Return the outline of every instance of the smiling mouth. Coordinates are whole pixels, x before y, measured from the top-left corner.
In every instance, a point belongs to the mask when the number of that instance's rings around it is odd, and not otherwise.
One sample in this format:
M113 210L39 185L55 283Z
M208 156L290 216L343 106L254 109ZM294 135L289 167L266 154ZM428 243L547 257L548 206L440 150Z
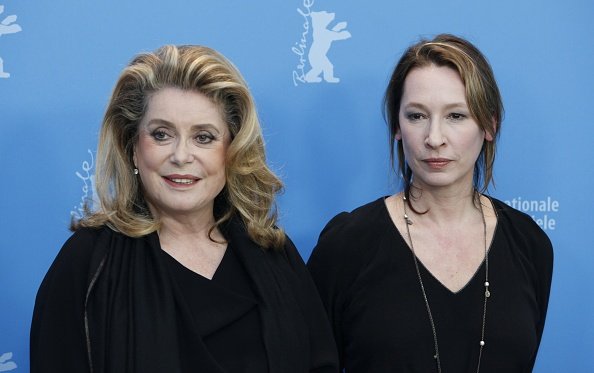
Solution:
M188 178L168 177L164 177L166 176L162 177L168 182L171 184L176 185L184 185L182 186L191 185L196 183L201 179L193 178Z

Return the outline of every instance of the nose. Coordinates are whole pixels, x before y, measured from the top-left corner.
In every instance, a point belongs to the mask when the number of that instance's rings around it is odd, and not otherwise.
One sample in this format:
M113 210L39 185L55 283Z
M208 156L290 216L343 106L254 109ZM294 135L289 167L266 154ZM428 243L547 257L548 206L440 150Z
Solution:
M437 119L432 119L429 125L425 141L425 145L430 148L437 148L441 146L446 142L444 136L441 122Z
M174 143L174 148L170 158L173 163L179 165L192 162L193 158L193 154L189 148L190 145L182 139L180 139Z

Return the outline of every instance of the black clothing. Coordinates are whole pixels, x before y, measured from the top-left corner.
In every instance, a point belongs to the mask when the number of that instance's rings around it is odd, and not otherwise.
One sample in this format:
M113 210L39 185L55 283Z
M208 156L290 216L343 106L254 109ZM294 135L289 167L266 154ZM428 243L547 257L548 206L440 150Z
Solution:
M339 351L340 363L347 373L400 372L436 372L432 332L411 251L390 218L384 197L348 213L341 213L331 220L323 230L308 263L308 267L316 283L332 324ZM485 344L480 369L481 373L494 372L500 373L531 372L543 331L547 308L552 274L553 253L551 243L546 235L529 216L493 199L493 205L497 214L497 225L489 252L489 278L491 295L486 316ZM454 293L442 285L419 261L420 270L435 323L443 372L476 372L483 312L485 270L484 261L464 289Z
M214 287L204 287L208 292L196 294L189 302L187 290L177 275L171 273L170 263L161 249L157 233L138 238L132 238L105 227L97 229L79 229L64 245L43 281L38 292L31 329L31 372L101 373L202 372L262 372L256 367L241 367L236 370L232 363L218 361L217 357L225 356L226 344L217 339L217 334L227 334L229 338L246 338L226 330L236 321L254 314L250 310L257 310L265 358L270 372L335 372L337 368L335 347L324 311L313 284L298 253L289 239L283 250L264 250L251 241L242 222L235 218L222 230L247 276L255 297L230 293L239 290L230 288L223 292L212 291ZM246 329L253 330L255 326L243 324ZM205 312L194 312L204 306Z
M162 252L176 283L180 290L182 295L195 319L209 321L197 325L206 347L213 357L221 366L225 372L268 372L264 342L262 336L257 297L250 283L250 279L237 257L233 243L229 243L228 247L214 275L210 280L190 270L166 253Z

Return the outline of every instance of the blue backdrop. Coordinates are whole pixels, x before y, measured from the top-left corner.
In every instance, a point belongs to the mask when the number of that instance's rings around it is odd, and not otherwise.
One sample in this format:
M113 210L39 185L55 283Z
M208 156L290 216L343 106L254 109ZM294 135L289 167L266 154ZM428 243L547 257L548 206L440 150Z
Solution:
M93 195L92 171L98 130L106 103L118 74L136 52L153 50L163 44L205 44L222 52L239 67L249 84L257 102L267 144L269 162L286 183L286 193L279 199L282 223L307 260L323 225L335 214L396 191L398 184L390 174L386 128L381 115L381 100L391 69L402 51L419 37L444 32L459 34L473 41L489 58L501 88L506 110L495 169L496 187L491 194L532 215L546 229L555 247L555 270L548 319L535 372L594 372L594 298L591 286L594 282L594 238L589 232L594 188L593 151L594 60L594 4L589 1L499 1L451 0L347 2L338 0L186 1L47 1L31 2L0 0L0 161L4 168L0 185L0 371L28 372L28 334L35 293L46 271L68 234L67 226L72 214L78 214L82 199Z

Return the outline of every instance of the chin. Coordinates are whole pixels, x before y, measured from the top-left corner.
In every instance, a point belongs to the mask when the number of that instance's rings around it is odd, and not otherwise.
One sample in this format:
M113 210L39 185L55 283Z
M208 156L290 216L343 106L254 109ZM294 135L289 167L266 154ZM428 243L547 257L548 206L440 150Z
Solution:
M420 179L421 178L415 178L416 182L415 184L419 186L422 189L445 188L457 184L457 180L453 178L442 175L447 177L432 177Z

